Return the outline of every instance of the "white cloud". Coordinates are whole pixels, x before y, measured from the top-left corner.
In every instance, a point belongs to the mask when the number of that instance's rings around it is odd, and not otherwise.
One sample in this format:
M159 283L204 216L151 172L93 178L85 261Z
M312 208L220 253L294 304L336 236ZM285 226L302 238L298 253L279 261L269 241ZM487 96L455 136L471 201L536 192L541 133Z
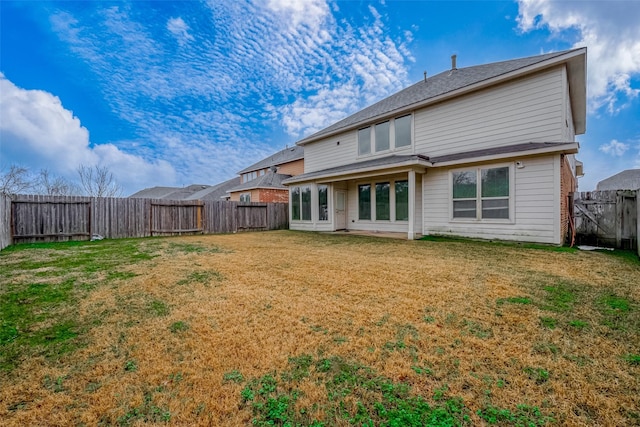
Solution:
M175 36L177 40L180 45L184 45L189 42L194 40L194 38L189 32L189 27L181 17L169 19L167 23L167 29Z
M566 36L565 32L577 31L577 38L574 43L574 47L588 46L588 91L590 111L594 112L603 107L611 114L615 114L629 102L640 94L640 89L631 85L631 77L640 74L640 26L637 21L640 14L640 1L565 1L543 0L519 0L519 15L517 19L520 29L526 32L546 27L555 36Z
M0 142L0 149L4 156L18 163L27 165L35 172L40 169L47 169L54 173L75 181L77 177L76 170L79 165L91 166L95 165L106 166L112 171L121 185L129 192L161 181L173 183L175 173L172 167L166 161L158 160L150 162L138 156L123 152L112 144L106 144L91 146L88 131L71 111L65 109L59 98L45 91L21 89L0 73Z
M625 154L626 151L630 148L630 144L623 143L613 139L607 144L603 144L599 146L599 150L603 152L612 156L619 157Z

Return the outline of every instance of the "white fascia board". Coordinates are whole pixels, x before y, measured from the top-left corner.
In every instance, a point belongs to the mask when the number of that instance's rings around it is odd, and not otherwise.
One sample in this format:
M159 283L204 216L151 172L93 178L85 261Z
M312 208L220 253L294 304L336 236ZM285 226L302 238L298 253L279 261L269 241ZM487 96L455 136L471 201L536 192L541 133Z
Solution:
M422 161L409 161L396 164L381 166L374 166L367 168L348 170L335 173L328 173L306 178L301 175L302 178L293 177L283 182L286 186L302 182L313 182L322 183L360 178L385 174L389 174L407 172L413 170L420 173L424 173L427 167L433 166L430 162Z

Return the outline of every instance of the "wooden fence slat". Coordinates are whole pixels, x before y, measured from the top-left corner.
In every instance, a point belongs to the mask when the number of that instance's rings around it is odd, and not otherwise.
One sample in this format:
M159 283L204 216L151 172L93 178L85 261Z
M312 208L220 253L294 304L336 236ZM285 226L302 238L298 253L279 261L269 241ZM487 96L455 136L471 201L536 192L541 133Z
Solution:
M176 235L188 233L233 233L238 231L265 230L288 228L288 205L279 203L242 203L227 201L171 201L154 199L120 198L95 198L79 196L53 196L20 195L12 197L2 196L0 200L0 249L14 243L22 242L53 241L75 239L88 239L95 233L107 238L146 237L154 235Z

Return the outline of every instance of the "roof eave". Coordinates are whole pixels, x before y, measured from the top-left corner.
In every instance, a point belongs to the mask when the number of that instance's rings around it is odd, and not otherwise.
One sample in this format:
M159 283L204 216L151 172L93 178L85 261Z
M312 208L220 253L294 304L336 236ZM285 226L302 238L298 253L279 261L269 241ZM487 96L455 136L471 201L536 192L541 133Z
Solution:
M406 161L384 165L373 166L362 168L358 168L337 172L331 172L314 176L310 178L303 175L294 176L283 181L283 185L289 185L300 182L317 181L323 180L329 178L333 178L344 177L353 175L379 171L390 170L409 167L420 167L424 168L432 166L431 162L423 160L408 160Z
M491 86L565 63L569 63L568 70L571 87L577 88L571 96L571 102L574 115L574 127L577 135L585 133L586 113L586 48L579 48L558 56L503 74L415 103L390 111L367 120L350 125L315 137L311 136L297 142L296 145L302 146L370 124L402 114L406 114L421 108Z
M567 154L574 154L578 153L579 147L579 143L575 142L560 145L533 149L524 151L514 151L496 154L487 155L440 162L435 162L433 165L434 168L455 166L473 163L481 163L518 157L527 157L554 153Z

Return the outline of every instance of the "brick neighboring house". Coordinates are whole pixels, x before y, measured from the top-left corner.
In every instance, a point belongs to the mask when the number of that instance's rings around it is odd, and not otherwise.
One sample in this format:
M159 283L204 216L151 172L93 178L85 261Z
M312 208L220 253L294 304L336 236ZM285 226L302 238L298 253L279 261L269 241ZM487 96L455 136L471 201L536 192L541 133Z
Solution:
M289 199L289 188L282 184L284 180L303 173L304 169L304 148L300 146L286 148L238 172L240 176L240 184L228 190L230 201L251 202L265 202L288 203Z

